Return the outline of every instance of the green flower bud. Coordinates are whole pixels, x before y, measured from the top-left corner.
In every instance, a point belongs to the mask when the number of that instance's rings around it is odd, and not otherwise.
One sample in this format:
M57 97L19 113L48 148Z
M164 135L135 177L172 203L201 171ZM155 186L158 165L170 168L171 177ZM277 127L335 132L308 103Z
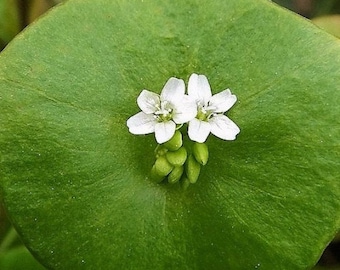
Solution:
M160 182L172 171L173 167L167 160L164 156L160 156L156 161L151 170L151 177L154 181L159 182Z
M190 182L188 178L184 176L185 177L182 177L181 183L182 189L186 190L189 186L190 184Z
M171 184L173 184L179 181L183 173L184 169L184 167L182 166L177 166L173 168L173 169L168 176L168 182Z
M186 147L182 147L175 151L168 151L165 155L169 163L175 166L182 166L185 162L187 158L187 152L185 148Z
M158 183L162 182L165 177L164 175L160 175L158 171L157 170L155 165L154 164L151 170L150 175L151 179L157 183Z
M162 145L157 145L157 146L154 152L155 152L155 154L156 158L157 158L165 154L167 154L165 153L169 150Z
M173 167L167 160L164 156L158 157L154 165L159 174L165 176L169 174L173 168Z
M175 151L179 149L182 145L182 135L180 131L176 130L174 136L168 141L163 144L167 149L171 151Z
M209 156L208 148L206 144L204 143L199 143L195 142L192 149L193 153L193 154L195 158L200 164L204 166L207 163Z
M200 165L193 156L194 155L190 155L187 160L186 163L186 172L187 178L188 178L190 183L196 183L197 180L199 176L201 167L200 166Z

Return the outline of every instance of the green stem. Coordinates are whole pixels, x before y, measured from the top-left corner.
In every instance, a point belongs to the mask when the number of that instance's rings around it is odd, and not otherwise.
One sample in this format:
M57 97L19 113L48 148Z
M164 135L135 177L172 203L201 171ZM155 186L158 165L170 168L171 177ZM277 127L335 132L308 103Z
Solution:
M11 226L11 227L7 233L5 237L1 243L0 246L0 254L6 251L12 244L16 239L17 237L17 233L13 226Z

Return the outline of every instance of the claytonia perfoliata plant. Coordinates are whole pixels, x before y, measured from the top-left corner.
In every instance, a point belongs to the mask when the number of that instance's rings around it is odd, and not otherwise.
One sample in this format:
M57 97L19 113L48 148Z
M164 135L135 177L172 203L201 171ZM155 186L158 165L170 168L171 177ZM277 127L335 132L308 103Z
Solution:
M173 184L180 181L184 187L196 182L200 173L201 167L207 163L209 154L207 145L204 143L208 137L210 133L224 140L234 140L240 131L239 127L224 114L234 105L237 100L236 96L227 89L217 94L213 95L208 81L205 75L192 74L189 79L188 86L188 94L185 94L185 84L183 80L172 77L167 82L163 88L160 95L144 89L137 98L137 103L141 111L128 119L127 124L129 131L133 134L146 134L155 133L155 137L158 145L155 151L156 160L151 170L151 177L154 181L161 182L166 178L169 183ZM183 136L180 130L186 122L188 125L188 138L194 142L185 146L183 144Z

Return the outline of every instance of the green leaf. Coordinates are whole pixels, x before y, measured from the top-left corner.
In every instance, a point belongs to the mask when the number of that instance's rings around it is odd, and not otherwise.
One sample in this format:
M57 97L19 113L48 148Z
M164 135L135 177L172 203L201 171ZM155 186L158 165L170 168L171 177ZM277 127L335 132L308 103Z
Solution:
M43 14L54 5L57 4L52 0L28 0L27 9L27 18L28 24L32 23L34 21L40 16Z
M8 43L20 30L20 20L18 6L17 2L14 0L1 0L0 3L0 49Z
M324 33L309 22L266 1L240 0L219 1L179 0L145 1L101 0L73 0L61 5L24 32L0 56L0 156L1 190L10 217L25 243L41 262L49 268L72 269L83 267L97 269L306 269L314 264L340 225L340 153L340 90L340 44L336 39ZM169 77L174 76L187 80L192 72L207 75L214 93L229 87L238 98L238 103L227 113L242 129L236 141L223 141L211 136L207 143L210 155L208 164L203 167L198 182L184 190L178 185L152 183L148 176L154 160L155 135L135 136L127 132L126 119L138 111L136 99L142 89L159 92Z
M5 270L23 270L21 269L30 270L41 270L45 269L42 265L37 262L34 258L24 246L20 246L10 250L5 253L0 254L0 269Z

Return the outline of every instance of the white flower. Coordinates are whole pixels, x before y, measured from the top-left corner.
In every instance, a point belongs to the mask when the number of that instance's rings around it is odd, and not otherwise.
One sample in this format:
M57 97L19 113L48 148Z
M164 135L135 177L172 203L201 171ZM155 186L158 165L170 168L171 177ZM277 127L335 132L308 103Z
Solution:
M183 80L171 77L166 83L160 95L144 89L137 98L137 104L142 111L129 118L127 121L127 125L131 134L147 134L155 132L156 141L160 144L170 140L174 134L176 129L176 124L182 124L188 122L196 116L197 112L197 107L195 101L187 95L185 95L185 85Z
M229 89L227 89L219 93L212 96L211 89L206 76L202 75L192 74L189 79L188 86L188 95L196 100L197 108L198 112L196 117L189 122L188 133L190 139L197 142L201 143L205 142L210 132L221 139L228 140L234 140L240 131L239 127L231 120L223 114L233 106L237 100L236 96L232 94Z

